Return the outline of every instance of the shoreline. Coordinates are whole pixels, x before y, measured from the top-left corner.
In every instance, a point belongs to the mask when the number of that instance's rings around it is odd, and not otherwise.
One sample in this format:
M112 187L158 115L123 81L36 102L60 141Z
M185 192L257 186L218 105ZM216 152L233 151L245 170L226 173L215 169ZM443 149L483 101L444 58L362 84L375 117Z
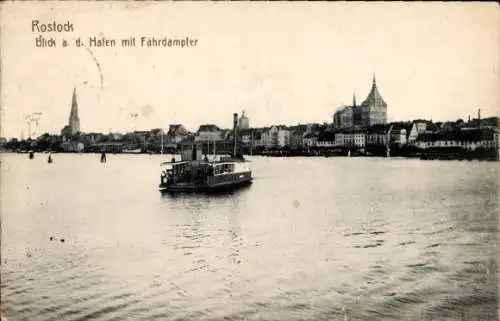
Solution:
M398 158L426 160L446 160L469 161L500 161L500 155L472 153L465 153L461 154L453 153L432 153L422 153L408 154L400 153L387 156L387 155L378 154L354 153L350 155L338 153L317 152L309 153L288 153L281 151L275 151L272 153L262 153L244 154L244 156L256 156L278 158L293 158L298 157L331 158ZM163 153L165 154L150 152L108 152L109 155L150 155L162 155L169 156L173 155L180 156L180 153ZM102 154L99 152L66 152L44 151L35 151L34 154L93 154L97 155ZM29 151L20 151L0 150L0 154L29 154ZM216 154L223 157L226 153Z

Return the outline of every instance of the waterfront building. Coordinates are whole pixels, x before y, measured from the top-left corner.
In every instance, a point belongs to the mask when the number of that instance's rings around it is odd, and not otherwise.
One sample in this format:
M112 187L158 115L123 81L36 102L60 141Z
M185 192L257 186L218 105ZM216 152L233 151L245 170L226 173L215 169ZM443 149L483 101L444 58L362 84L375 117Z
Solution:
M253 146L256 147L263 146L259 143L261 142L262 132L258 130L254 130L253 133Z
M349 134L349 140L353 145L357 147L364 148L366 145L366 133L363 131L358 131L354 131L353 132Z
M124 135L120 133L109 133L108 135L108 139L111 141L119 141L123 139Z
M261 128L254 128L253 131L253 146L256 147L265 147L265 138L267 138L263 136L267 136L263 133L265 133L271 128L269 127L265 127Z
M263 146L267 148L276 147L280 147L289 146L290 142L290 132L286 126L280 125L273 125L272 127L262 133L261 138Z
M413 123L397 122L393 122L395 123L391 123L390 143L397 146L402 146L408 144L411 137L412 143L416 140L418 136L418 132L416 135L416 128ZM414 131L412 132L413 127L415 127Z
M252 143L253 130L251 129L242 129L238 130L238 137L239 141L242 145L247 146L251 145Z
M222 140L225 141L233 141L234 134L233 136L233 130L227 129L221 129L220 134Z
M150 131L135 131L132 133L131 144L137 144L140 146L144 146L146 145L146 141L148 140L150 135Z
M75 141L66 141L61 144L61 148L66 152L75 152L79 153L84 151L85 146L84 143Z
M63 128L61 132L61 135L66 137L75 135L80 132L80 121L78 111L78 105L76 92L76 88L75 86L72 97L72 102L70 114L69 121L68 125Z
M320 134L325 128L320 125L316 123L312 124L308 124L306 128L306 131L303 136L303 146L308 147L312 147L317 145L317 142Z
M390 124L375 124L377 125L370 126L367 131L366 138L366 144L368 145L381 146L385 146L389 143L391 135L392 125Z
M421 119L418 119L413 121L414 125L415 124L418 135L419 134L425 133L427 130L427 125L433 122Z
M189 133L183 125L179 124L170 124L169 127L168 131L164 138L165 140L165 145L166 147L175 148L177 147L179 143L181 143L183 139L187 137Z
M418 131L422 129L421 123L413 122L412 121L411 126L409 131L407 134L407 144L412 145L414 145L416 142L418 138L419 134L425 132L425 125L423 128L423 131Z
M302 147L304 144L303 140L306 133L308 129L308 125L302 125L298 124L300 125L289 127L290 133L290 146L295 148Z
M308 147L315 147L317 143L319 135L319 133L317 132L306 132L303 138L303 146Z
M223 136L223 131L217 126L213 124L203 124L205 125L200 125L195 137L195 141L199 142L214 141L219 141L224 139Z
M497 130L489 128L482 129L474 128L472 129L460 129L452 131L445 131L421 134L417 139L416 146L421 149L438 148L460 148L469 151L473 151L479 148L486 149L496 149L498 153L499 145L499 134Z
M103 138L104 135L101 133L85 133L87 134L83 134L83 139L84 143L89 144L94 144L100 142Z
M245 115L245 111L243 110L238 122L238 128L241 129L249 129L249 118Z
M316 146L319 147L327 148L336 147L335 141L335 137L336 133L330 130L326 131L324 131L320 132L317 139Z
M335 138L334 145L338 147L351 146L362 148L366 147L366 135L365 131L361 130L343 129L344 130L339 130L335 132Z
M96 152L121 153L125 149L126 143L117 141L111 141L107 142L102 142L93 144L88 147L89 151Z

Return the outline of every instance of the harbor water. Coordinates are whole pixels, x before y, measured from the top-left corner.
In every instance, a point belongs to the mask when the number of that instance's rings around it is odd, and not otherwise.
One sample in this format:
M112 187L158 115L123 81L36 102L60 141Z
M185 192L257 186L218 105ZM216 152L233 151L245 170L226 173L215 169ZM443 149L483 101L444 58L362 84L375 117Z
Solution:
M160 162L171 158L159 155L107 155L107 163L101 163L99 154L52 154L53 164L47 163L47 154L37 154L31 161L26 154L1 154L1 312L9 321L22 320L354 320L498 320L498 206L499 168L496 162L432 161L391 158L281 158L251 157L254 181L250 187L231 193L216 195L163 195L158 192Z

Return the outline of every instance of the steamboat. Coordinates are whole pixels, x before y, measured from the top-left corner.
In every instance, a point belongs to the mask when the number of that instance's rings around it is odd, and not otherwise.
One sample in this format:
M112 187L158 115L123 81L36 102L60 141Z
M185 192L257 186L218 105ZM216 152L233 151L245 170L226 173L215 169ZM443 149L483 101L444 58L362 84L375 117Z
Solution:
M214 154L212 160L208 160L207 155L202 159L202 151L199 145L193 144L190 149L183 151L180 162L173 159L169 162L165 162L161 163L161 174L159 188L161 192L207 192L225 190L232 190L252 184L252 174L250 162L243 157L238 151L237 144L237 121L238 115L235 112L233 126L233 149L231 157L221 157L216 160L215 147L214 143Z

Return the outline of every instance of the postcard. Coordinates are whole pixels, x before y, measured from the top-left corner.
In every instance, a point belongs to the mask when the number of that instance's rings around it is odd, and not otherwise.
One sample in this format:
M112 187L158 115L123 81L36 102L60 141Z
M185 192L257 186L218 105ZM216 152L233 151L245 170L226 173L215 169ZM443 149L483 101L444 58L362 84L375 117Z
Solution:
M498 181L500 94L500 12L496 3L272 2L157 2L13 1L0 4L0 122L1 320L486 320L498 319Z

